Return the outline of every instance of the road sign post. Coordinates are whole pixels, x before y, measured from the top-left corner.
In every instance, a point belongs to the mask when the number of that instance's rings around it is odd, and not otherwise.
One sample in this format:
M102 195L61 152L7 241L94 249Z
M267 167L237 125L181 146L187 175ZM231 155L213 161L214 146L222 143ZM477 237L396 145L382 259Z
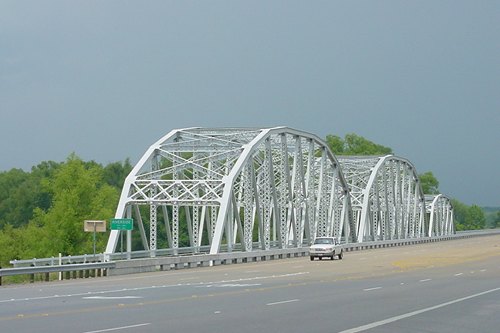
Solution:
M96 249L96 232L106 232L106 221L104 220L85 220L84 223L84 231L87 232L93 232L93 253L95 259Z

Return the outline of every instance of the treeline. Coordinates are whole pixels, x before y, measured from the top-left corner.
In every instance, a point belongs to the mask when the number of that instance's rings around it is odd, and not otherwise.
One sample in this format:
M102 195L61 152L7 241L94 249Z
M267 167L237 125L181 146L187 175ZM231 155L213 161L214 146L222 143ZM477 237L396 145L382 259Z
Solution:
M91 235L83 232L83 221L87 219L100 220L108 220L113 217L118 203L120 192L126 177L133 167L129 160L102 165L93 161L85 162L73 153L63 162L47 161L33 167L30 172L16 169L0 173L0 266L7 266L9 261L13 259L41 258L55 256L59 253L66 255L75 255L93 252L93 241ZM332 135L326 136L326 142L336 155L382 155L393 154L392 149L372 142L356 134L349 134L342 138ZM481 207L465 205L454 199L456 224L458 230L477 229L500 226L500 213L488 224ZM430 171L420 175L421 183L425 193L430 194L439 193L439 182ZM97 250L102 253L107 241L108 233L97 234Z
M455 199L452 199L452 204L454 208L455 218L455 225L457 230L474 230L488 228L495 228L500 227L500 210L493 211L496 215L490 212L487 220L484 210L480 207L476 205L469 206ZM362 137L355 134L348 134L343 138L333 135L329 135L325 138L327 143L335 155L384 155L393 154L392 149L372 142ZM441 193L439 189L439 182L432 172L428 171L419 175L420 183L425 194L437 194Z
M11 259L39 258L55 256L59 253L70 255L92 253L93 241L89 234L83 233L83 220L88 219L99 219L106 220L114 216L120 193L125 178L132 168L130 161L111 163L105 166L92 161L87 163L72 153L65 162L43 162L33 168L28 172L18 169L0 173L0 266L6 266ZM104 248L107 240L107 234L97 234L97 247L101 252Z

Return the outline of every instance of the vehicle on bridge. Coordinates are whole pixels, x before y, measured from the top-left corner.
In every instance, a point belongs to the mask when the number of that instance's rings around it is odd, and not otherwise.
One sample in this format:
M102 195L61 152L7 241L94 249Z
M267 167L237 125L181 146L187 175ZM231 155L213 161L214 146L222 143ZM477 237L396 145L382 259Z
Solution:
M312 262L316 256L320 259L324 257L330 257L333 261L336 255L339 259L343 259L343 247L340 243L338 238L334 237L318 237L310 247L309 251L310 259Z

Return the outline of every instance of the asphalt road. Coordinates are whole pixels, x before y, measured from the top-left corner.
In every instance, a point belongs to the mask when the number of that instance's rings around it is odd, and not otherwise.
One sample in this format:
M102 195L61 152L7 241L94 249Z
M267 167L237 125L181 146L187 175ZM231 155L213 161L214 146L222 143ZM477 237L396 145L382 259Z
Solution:
M497 332L500 325L500 235L403 247L346 253L343 260L324 260L311 262L308 257L283 260L124 276L0 287L0 333L49 332L93 333L102 332L301 332L477 332Z

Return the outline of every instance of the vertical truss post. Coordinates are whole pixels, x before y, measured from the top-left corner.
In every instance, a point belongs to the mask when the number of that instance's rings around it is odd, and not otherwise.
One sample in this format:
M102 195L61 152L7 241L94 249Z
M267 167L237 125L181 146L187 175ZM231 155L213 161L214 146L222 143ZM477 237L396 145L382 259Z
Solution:
M251 166L247 165L244 170L243 179L244 184L243 193L244 215L244 228L243 232L244 236L244 251L252 251L252 247L253 243L252 241L253 225L253 215L254 201L253 192Z
M288 215L287 213L288 195L288 162L288 150L287 145L286 134L281 134L281 144L280 177L279 196L279 200L280 220L278 232L280 236L280 248L288 248L288 232L287 227L288 223L287 219Z
M150 253L151 257L156 257L157 241L157 207L156 203L154 199L157 193L157 184L152 182L151 187L151 193L150 195L153 200L150 204L150 242L149 247L151 252ZM159 167L157 158L158 156L156 152L152 157L151 164L151 170L153 174L157 171Z
M314 157L314 141L309 139L309 144L307 158L306 188L305 194L306 200L306 229L306 236L311 243L314 238L316 232L315 223L315 205L314 207L315 199L314 182L315 178Z
M271 196L270 198L272 205L270 208L272 210L273 230L273 240L275 243L277 239L276 235L278 230L281 223L280 216L280 206L276 186L277 178L275 175L275 171L273 159L273 152L271 146L271 142L268 137L265 141L265 146L268 163L269 184L270 186ZM278 239L278 244L279 248L282 248L281 235Z

